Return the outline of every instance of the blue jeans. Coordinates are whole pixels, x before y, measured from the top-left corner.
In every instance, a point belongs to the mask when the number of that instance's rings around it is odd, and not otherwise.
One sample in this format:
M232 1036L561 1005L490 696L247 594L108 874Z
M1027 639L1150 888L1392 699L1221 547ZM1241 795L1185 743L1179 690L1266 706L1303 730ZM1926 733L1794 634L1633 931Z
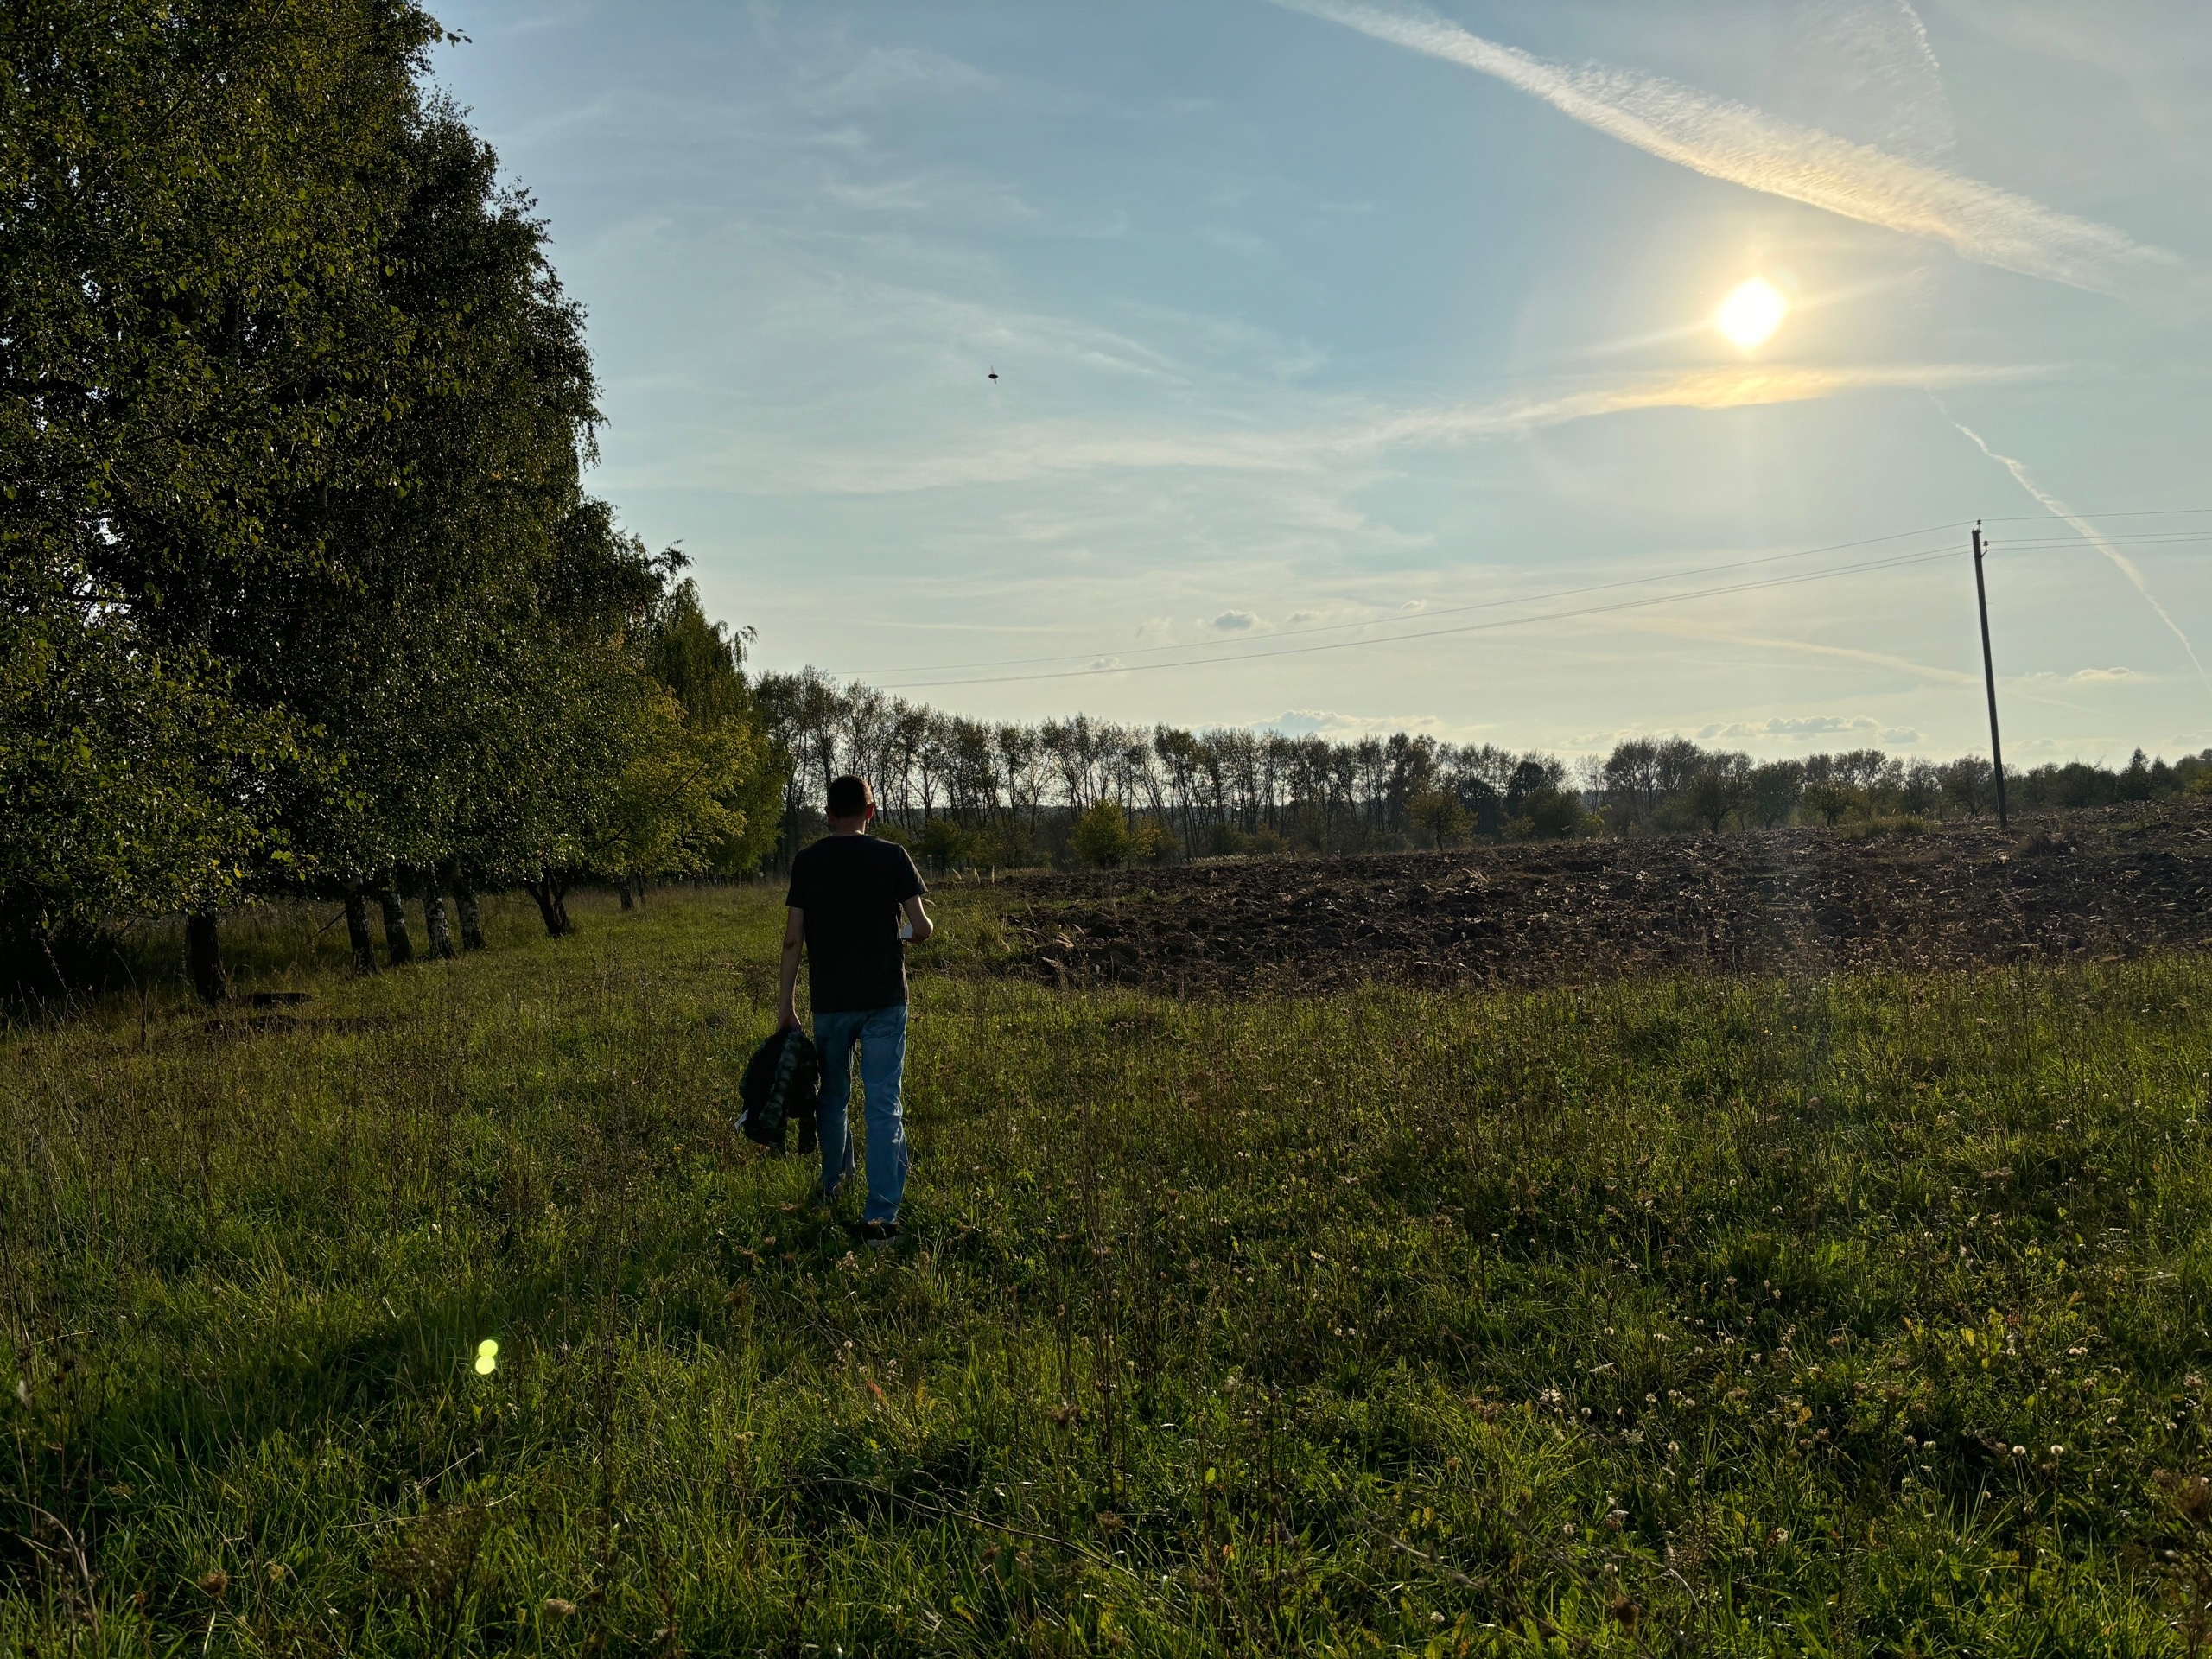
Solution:
M858 1043L867 1128L867 1197L863 1221L895 1223L909 1166L903 1123L901 1089L907 1021L907 1007L899 1004L874 1009L815 1013L814 1036L823 1072L817 1118L823 1193L832 1196L855 1164L847 1113L852 1079L852 1051Z

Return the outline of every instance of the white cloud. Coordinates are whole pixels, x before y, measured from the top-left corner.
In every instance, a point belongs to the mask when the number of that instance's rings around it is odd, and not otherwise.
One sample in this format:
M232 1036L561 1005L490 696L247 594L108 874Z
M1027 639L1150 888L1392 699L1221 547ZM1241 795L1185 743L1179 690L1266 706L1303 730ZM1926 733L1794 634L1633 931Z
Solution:
M2125 666L2080 669L2066 677L2070 683L2088 684L2116 683L2145 677L2137 671Z
M1303 337L1290 338L1243 318L1199 313L1141 301L1123 301L1118 308L1138 322L1188 341L1200 357L1249 365L1274 380L1297 380L1309 376L1326 364L1329 353Z
M2033 365L1910 365L1843 367L1723 368L1631 379L1490 403L1416 409L1302 430L1163 434L1153 429L1116 432L1071 423L1039 421L1013 431L995 444L916 456L828 453L757 470L764 492L871 495L1011 482L1051 474L1163 468L1268 472L1301 471L1323 463L1360 464L1398 448L1451 448L1619 414L1671 409L1707 412L1820 399L1855 391L1994 384L2038 377L2047 372Z
M1213 618L1209 626L1215 630L1224 632L1242 632L1252 630L1260 620L1251 612L1232 609L1224 611Z
M946 169L860 183L839 178L826 179L820 187L823 198L860 213L922 219L942 218L957 214L967 224L1024 230L1039 224L1043 216L1011 186L973 178Z
M1287 711L1274 719L1255 723L1253 730L1276 732L1290 737L1317 735L1338 740L1399 733L1446 737L1460 730L1475 731L1482 728L1448 728L1433 715L1386 716L1361 716L1331 711L1306 709Z
M1758 722L1734 721L1708 724L1695 734L1700 741L1770 738L1811 739L1878 734L1881 729L1878 721L1869 716L1823 715L1796 717L1773 716Z
M2171 252L2137 244L2118 230L2053 210L2027 197L1652 75L1594 66L1555 66L1433 16L1339 0L1279 0L1280 3L1503 80L1600 132L1696 172L1913 236L1944 242L1976 262L2103 293L2132 291L2179 265Z
M1662 376L1649 376L1484 404L1413 410L1385 420L1340 441L1352 446L1441 445L1527 432L1614 414L1662 409L1716 410L1812 400L1865 390L1914 389L2012 381L2038 377L2049 371L2029 365L1926 364L1822 366L1721 367Z
M1779 65L1786 106L1825 130L1868 140L1893 153L1929 162L1950 154L1956 142L1953 117L1937 61L1923 23L1909 0L1799 0L1792 9L1793 29Z
M1825 715L1804 716L1772 716L1762 721L1735 721L1708 724L1695 734L1700 741L1781 740L1811 744L1827 742L1875 744L1891 748L1913 747L1923 740L1919 729L1904 726L1885 726L1871 716Z
M804 101L821 110L844 110L876 105L899 96L931 95L970 96L996 89L995 78L963 61L925 48L872 48L858 62L837 75Z

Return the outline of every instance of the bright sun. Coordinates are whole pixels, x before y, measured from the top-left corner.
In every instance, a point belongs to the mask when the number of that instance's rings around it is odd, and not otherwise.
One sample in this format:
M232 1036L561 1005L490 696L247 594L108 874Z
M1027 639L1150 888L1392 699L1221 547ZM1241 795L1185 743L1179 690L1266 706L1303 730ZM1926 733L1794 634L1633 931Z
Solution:
M1719 330L1738 347L1749 353L1771 338L1789 310L1789 302L1783 294L1763 276L1754 275L1726 296L1713 319Z

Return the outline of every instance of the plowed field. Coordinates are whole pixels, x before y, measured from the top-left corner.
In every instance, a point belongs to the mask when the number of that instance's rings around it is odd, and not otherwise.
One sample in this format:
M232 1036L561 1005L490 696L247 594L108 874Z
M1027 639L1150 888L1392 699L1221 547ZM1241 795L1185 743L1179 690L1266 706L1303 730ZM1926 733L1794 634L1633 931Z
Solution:
M1029 877L1007 917L1017 939L1013 970L1051 982L1138 985L1185 994L1329 987L1361 982L1558 984L1654 972L1823 972L1866 968L1948 969L2018 961L2131 957L2150 950L2212 945L2212 808L2190 805L2069 815L2025 834L1959 828L1899 837L1855 839L1817 830L1501 846L1471 850L1337 858L1211 861L1154 869Z

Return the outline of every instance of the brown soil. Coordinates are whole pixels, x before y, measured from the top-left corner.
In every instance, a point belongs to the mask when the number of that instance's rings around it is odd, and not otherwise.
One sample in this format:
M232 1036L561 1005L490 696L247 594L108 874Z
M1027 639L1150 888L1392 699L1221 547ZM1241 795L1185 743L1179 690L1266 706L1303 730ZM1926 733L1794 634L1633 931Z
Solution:
M2126 958L2155 950L2212 947L2212 808L2191 804L2070 815L2025 833L1967 828L1872 840L1813 831L1502 846L1471 850L1337 858L1229 860L1125 872L1039 874L1022 880L1006 918L1016 940L1010 970L1052 983L1139 985L1185 994L1330 987L1362 982L1550 984L1647 973L1822 972L1867 969L1954 969L2008 962Z

